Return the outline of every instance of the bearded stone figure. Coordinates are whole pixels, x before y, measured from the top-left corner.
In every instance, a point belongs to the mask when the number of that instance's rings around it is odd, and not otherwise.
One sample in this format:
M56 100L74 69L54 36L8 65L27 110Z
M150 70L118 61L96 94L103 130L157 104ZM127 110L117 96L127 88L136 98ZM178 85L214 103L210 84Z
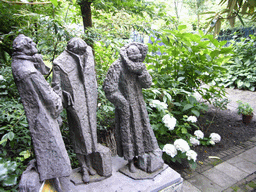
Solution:
M97 98L97 85L92 48L85 43L81 38L72 38L68 43L65 51L57 58L54 61L52 86L54 90L62 99L63 105L66 109L70 132L71 139L73 143L73 147L82 169L82 179L84 183L88 183L90 180L90 175L100 174L102 176L108 176L112 174L111 156L109 151L108 159L94 160L98 157L97 153L104 147L97 143L97 127L96 120ZM107 166L107 170L102 169L98 166ZM95 162L103 162L101 165L96 165ZM106 164L102 161L107 160Z
M26 115L32 138L36 159L36 166L34 167L39 174L40 181L42 182L49 179L54 179L59 187L57 191L71 191L69 184L70 182L71 167L70 162L61 134L57 120L57 118L62 110L61 98L54 92L43 76L49 72L49 68L44 63L41 55L37 54L36 44L28 37L21 34L15 38L13 43L12 70L15 82L17 86ZM27 169L23 174L20 185L20 191L31 191L36 190L31 188L27 189L26 182L30 183L33 178L26 178L25 172L31 171ZM28 166L32 169L33 166Z
M115 136L117 144L117 151L119 156L124 157L125 160L128 160L128 165L129 171L133 173L137 172L136 166L133 162L138 162L137 167L147 172L153 172L162 168L163 164L162 155L161 151L158 146L157 142L149 121L148 115L142 93L142 88L150 88L152 81L152 79L146 68L145 64L143 62L147 53L147 46L140 43L131 43L121 48L120 53L120 58L113 63L110 67L104 82L103 88L107 98L116 106L115 115L116 122L115 129Z

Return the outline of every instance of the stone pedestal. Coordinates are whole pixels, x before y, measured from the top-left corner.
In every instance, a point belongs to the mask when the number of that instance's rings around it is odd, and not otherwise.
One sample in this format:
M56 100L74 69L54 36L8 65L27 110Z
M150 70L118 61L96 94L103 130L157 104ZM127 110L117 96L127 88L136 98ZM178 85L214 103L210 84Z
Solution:
M73 191L80 192L88 191L93 192L105 191L112 192L129 192L140 191L155 192L163 190L165 192L181 192L182 190L183 180L180 175L180 174L175 171L169 167L167 168L152 179L139 180L135 180L117 171L128 163L124 159L116 156L112 158L112 176L101 181L92 183L85 185L78 185L76 186L72 184Z

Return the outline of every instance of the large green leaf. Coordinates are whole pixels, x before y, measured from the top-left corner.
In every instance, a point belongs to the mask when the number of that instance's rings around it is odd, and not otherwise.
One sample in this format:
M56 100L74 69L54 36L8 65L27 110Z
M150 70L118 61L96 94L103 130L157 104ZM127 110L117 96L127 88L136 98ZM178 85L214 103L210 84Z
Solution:
M17 182L17 176L15 175L11 175L9 176L5 179L3 181L3 186L12 186L16 184Z
M192 108L194 106L191 104L186 104L183 109L183 111L185 111Z

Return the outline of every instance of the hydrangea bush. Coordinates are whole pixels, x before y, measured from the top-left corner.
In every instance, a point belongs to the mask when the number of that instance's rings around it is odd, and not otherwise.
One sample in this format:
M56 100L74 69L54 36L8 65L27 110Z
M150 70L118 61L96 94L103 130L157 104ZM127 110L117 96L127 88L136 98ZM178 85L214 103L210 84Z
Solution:
M157 129L156 134L161 147L163 151L166 155L164 155L165 160L169 161L182 163L182 159L186 159L188 161L192 169L196 167L197 154L192 148L199 145L213 145L221 141L221 136L216 133L211 133L209 137L205 137L205 135L199 128L196 124L197 120L197 117L192 115L190 116L185 115L178 121L168 110L168 105L164 102L157 100L151 100L148 107L149 113L150 118L153 129ZM161 132L158 131L161 130Z

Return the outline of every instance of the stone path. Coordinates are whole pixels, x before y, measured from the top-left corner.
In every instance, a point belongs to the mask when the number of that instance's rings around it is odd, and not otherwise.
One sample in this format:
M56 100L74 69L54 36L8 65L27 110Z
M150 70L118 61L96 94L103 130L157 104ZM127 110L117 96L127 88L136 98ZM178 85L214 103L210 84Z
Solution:
M248 138L248 141L245 142L231 148L216 155L219 158L208 159L203 162L198 162L198 165L195 171L188 170L184 170L180 173L184 180L183 191L186 192L220 192L218 191L229 192L234 191L241 192L256 191L256 137ZM236 102L237 100L241 100L248 103L256 110L256 92L245 91L229 89L225 89L227 90L227 96L230 102L228 105L228 110L237 111L238 104Z

